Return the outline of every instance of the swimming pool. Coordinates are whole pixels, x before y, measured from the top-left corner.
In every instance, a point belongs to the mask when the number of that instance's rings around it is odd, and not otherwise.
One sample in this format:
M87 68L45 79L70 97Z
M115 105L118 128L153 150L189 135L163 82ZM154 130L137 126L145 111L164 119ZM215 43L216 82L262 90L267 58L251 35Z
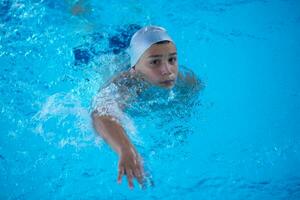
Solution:
M0 51L0 103L1 107L0 162L0 199L282 199L300 199L300 91L299 87L300 61L300 3L295 0L268 0L162 1L154 3L148 0L138 1L128 0L120 2L112 1L77 1L25 0L15 1L1 0L0 31L1 36ZM130 192L124 179L122 186L116 183L117 157L92 130L89 113L91 100L101 85L122 67L126 68L127 58L123 51L132 33L142 25L155 24L165 27L177 43L180 65L189 67L204 81L205 87L191 106L181 108L179 113L174 113L165 108L151 114L141 114L132 120L132 138L144 159L146 168L153 184L143 191L137 188Z

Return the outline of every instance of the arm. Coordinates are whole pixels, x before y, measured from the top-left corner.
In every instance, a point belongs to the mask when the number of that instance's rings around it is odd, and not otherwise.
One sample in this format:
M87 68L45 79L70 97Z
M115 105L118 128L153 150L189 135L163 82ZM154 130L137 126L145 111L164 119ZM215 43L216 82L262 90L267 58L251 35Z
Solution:
M133 178L137 178L138 181L141 185L143 182L143 166L142 168L140 157L137 152L133 145L130 141L125 132L122 126L115 121L112 117L108 116L100 116L94 111L92 115L93 123L94 127L97 131L105 140L117 153L119 155L118 174L117 182L121 184L122 176L126 174L128 182L130 188L133 188Z
M116 152L119 156L121 154L123 150L128 150L126 149L134 148L132 144L126 134L122 126L118 123L112 117L108 116L98 116L96 112L93 112L92 117L93 121L93 125L94 127L97 131L103 138Z

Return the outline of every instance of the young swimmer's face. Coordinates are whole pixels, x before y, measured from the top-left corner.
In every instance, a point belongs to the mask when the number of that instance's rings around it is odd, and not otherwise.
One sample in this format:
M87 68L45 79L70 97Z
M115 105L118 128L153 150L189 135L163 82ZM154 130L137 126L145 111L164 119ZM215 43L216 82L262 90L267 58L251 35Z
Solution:
M177 53L175 45L171 42L164 42L162 43L154 44L148 49L145 52L141 57L135 66L135 71L144 75L145 79L154 85L165 88L172 88L175 84L178 72Z

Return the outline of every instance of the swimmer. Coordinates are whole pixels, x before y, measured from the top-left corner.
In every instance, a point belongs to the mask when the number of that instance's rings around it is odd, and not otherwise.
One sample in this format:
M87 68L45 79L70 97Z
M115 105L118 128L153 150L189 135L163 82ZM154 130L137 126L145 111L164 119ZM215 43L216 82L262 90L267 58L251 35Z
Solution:
M178 80L194 87L198 87L200 82L193 73L181 74L178 69L177 50L175 44L164 28L156 26L146 26L135 33L132 37L130 43L129 50L131 67L110 80L108 84L99 90L99 92L94 99L92 107L92 115L93 125L95 129L119 156L117 182L121 183L122 177L126 175L129 187L134 188L133 181L135 178L141 186L144 184L145 176L141 157L126 133L124 126L126 117L124 111L128 105L144 91L151 87L157 87L169 90L176 86Z

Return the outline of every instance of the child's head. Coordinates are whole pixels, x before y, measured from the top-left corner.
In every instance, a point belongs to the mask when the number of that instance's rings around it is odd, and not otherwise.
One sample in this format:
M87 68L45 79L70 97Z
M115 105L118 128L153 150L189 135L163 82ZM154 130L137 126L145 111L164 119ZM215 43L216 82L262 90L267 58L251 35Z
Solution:
M163 28L155 26L148 26L141 29L134 34L131 40L130 45L131 66L133 71L141 74L151 83L158 86L166 88L170 88L174 86L177 77L178 71L177 55L176 48L174 43L170 37Z

